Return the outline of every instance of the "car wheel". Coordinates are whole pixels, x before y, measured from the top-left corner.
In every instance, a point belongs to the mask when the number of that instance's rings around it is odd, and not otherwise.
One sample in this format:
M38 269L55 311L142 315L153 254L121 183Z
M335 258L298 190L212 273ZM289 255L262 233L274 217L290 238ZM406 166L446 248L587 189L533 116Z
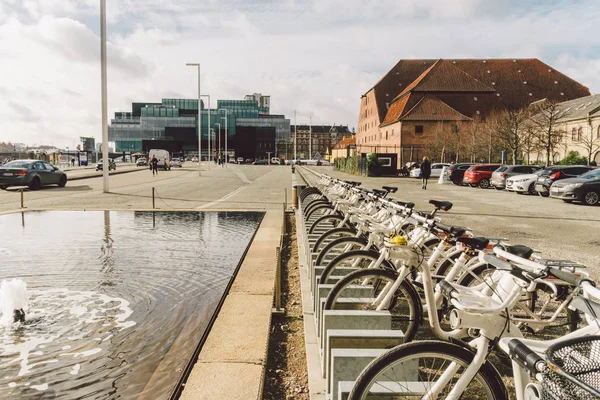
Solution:
M572 203L573 200L567 199L562 199L563 202L568 203Z
M517 194L522 195L525 193L520 191L515 191Z
M468 184L469 186L474 188L478 186L478 184L470 183Z
M452 183L458 186L462 185L461 184L461 183L456 181L452 181Z
M1 187L0 185L0 190L6 190L7 188L7 186L3 185Z
M538 192L538 194L542 197L549 197L549 193Z
M67 179L66 175L62 175L59 180L58 186L61 187L65 187L66 183L67 183Z
M482 179L479 183L479 187L483 189L485 189L489 188L490 184L489 180L487 179Z
M29 186L30 190L38 190L41 186L41 182L39 178L38 177L34 177L32 181L30 182Z
M530 195L534 195L536 194L535 187L534 183L531 183L528 188L528 192Z
M590 190L583 195L583 203L587 205L597 205L600 201L600 194L594 190Z

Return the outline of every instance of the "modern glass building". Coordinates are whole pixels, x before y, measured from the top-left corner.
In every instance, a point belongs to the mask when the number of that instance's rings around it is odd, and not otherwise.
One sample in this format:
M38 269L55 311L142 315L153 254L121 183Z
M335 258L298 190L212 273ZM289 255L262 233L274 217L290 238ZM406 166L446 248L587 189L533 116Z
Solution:
M152 145L151 141L158 141L183 154L197 154L198 140L196 127L198 122L198 100L182 99L165 98L159 103L132 103L132 111L116 112L109 126L109 141L115 142L115 152L145 152L145 148ZM232 156L235 152L237 127L274 128L276 133L274 147L278 141L286 140L290 131L290 120L281 115L269 115L269 96L262 96L257 100L249 96L244 100L218 100L216 109L206 109L204 102L200 102L200 128L202 136L203 157L208 157L209 127L212 150L218 148L220 136L222 149L224 149L225 135L227 135L228 148ZM241 144L247 141L237 140Z

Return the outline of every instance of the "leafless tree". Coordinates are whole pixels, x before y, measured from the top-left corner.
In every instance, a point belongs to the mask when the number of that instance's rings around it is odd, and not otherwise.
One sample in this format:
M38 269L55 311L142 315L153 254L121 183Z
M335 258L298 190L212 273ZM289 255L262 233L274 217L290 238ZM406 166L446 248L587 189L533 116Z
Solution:
M527 164L531 164L531 153L539 154L540 150L539 144L537 140L533 126L527 125L521 131L521 147L523 156ZM537 162L537 156L536 159Z
M526 123L529 117L529 112L522 109L520 110L498 110L492 113L487 119L488 127L495 132L499 145L506 149L511 158L512 163L515 164L522 151L523 142L522 140L523 136L521 131L525 128Z
M429 155L432 160L440 159L440 162L444 162L446 157L448 142L450 139L450 125L439 122L434 128L427 136L425 139L425 148Z
M587 161L589 165L592 160L592 158L597 151L600 151L600 120L594 120L589 112L586 121L589 127L589 133L584 132L581 138L580 143L582 147L586 150L587 154Z
M539 107L538 112L529 119L528 124L530 123L534 130L536 139L542 151L544 151L546 156L546 165L551 165L551 156L556 148L564 139L565 131L559 120L566 117L568 113L562 108L558 102L551 101L547 101L543 106Z

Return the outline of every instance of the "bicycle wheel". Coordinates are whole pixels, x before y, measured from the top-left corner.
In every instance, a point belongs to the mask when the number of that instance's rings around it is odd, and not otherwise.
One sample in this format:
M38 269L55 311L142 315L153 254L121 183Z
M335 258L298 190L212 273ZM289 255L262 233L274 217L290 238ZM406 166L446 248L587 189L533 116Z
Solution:
M366 269L355 271L345 276L333 287L328 296L324 308L326 310L342 309L347 306L338 300L346 297L377 298L387 284L393 284L398 277L398 273L394 271L381 269ZM412 340L423 318L422 304L415 288L409 281L404 280L394 294L393 301L387 309L392 315L392 329L403 330L405 343ZM358 303L354 309L374 309L371 304Z
M318 233L334 228L338 227L338 226L344 219L343 215L337 214L328 214L320 217L313 222L310 227L308 232L309 234ZM347 226L347 224L344 225Z
M366 239L358 237L344 237L332 241L322 248L317 257L314 265L325 265L334 258L343 253L350 251L363 249L369 243Z
M348 399L353 400L375 399L380 397L398 399L420 399L424 398L441 399L446 398L466 369L472 363L475 354L467 349L451 343L431 340L412 342L395 347L374 360L364 369L357 379ZM466 387L462 394L461 399L471 399L504 400L508 399L508 393L498 372L490 363L486 361L482 366L473 379ZM445 376L446 384L436 382L445 374L450 376ZM434 386L438 389L435 394L430 392Z
M323 202L319 201L318 203L313 203L309 204L306 208L303 208L303 211L305 220L308 220L311 216L315 212L320 209L334 209L334 207L331 203L327 202Z
M357 232L355 228L341 227L331 229L321 235L317 240L313 246L312 251L317 253L321 249L328 243L336 239L343 237L355 237Z
M335 258L329 263L321 274L319 282L320 284L335 283L330 277L333 273L333 271L339 268L344 268L350 271L352 269L362 269L367 268L370 264L378 259L380 255L378 252L371 250L355 250L340 255ZM387 260L383 260L381 267L392 270L393 266ZM337 275L346 275L338 271Z
M318 188L314 187L305 187L300 193L300 200L303 201L304 201L304 199L310 195L321 195L321 191Z

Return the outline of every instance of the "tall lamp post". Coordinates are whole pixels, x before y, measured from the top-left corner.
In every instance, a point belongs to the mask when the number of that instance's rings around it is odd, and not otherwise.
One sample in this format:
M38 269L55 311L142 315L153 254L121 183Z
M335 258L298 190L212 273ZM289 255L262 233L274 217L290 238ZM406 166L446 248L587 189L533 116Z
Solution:
M207 121L208 127L208 139L209 137L208 144L208 157L207 157L209 162L208 165L209 170L210 168L210 161L211 155L210 157L211 149L211 142L210 138L212 137L211 134L211 108L210 95L202 95L202 97L207 97L208 99L208 123ZM201 157L199 155L199 162L201 161Z
M229 158L228 155L228 109L218 109L225 112L225 117L222 117L220 118L225 120L225 160L227 164Z
M220 157L221 153L221 147L220 142L221 142L220 138L221 134L221 124L219 123L215 123L215 125L218 125L218 146L217 157L221 158ZM215 144L217 144L216 142Z
M199 156L198 163L199 161L198 168L199 176L201 176L201 155L202 151L201 140L201 89L201 83L200 79L201 73L200 63L186 63L186 66L192 66L197 67L198 71L198 120L197 124L198 142L199 140L198 148Z
M100 9L101 19L100 23L101 39L101 93L102 115L102 154L104 161L104 166L108 165L108 128L107 119L108 115L107 106L107 62L106 39L106 0L101 0L100 5ZM108 179L109 175L109 168L105 167L103 170L103 193L109 193L109 183Z
M294 160L297 160L297 125L296 114L296 110L294 110Z

